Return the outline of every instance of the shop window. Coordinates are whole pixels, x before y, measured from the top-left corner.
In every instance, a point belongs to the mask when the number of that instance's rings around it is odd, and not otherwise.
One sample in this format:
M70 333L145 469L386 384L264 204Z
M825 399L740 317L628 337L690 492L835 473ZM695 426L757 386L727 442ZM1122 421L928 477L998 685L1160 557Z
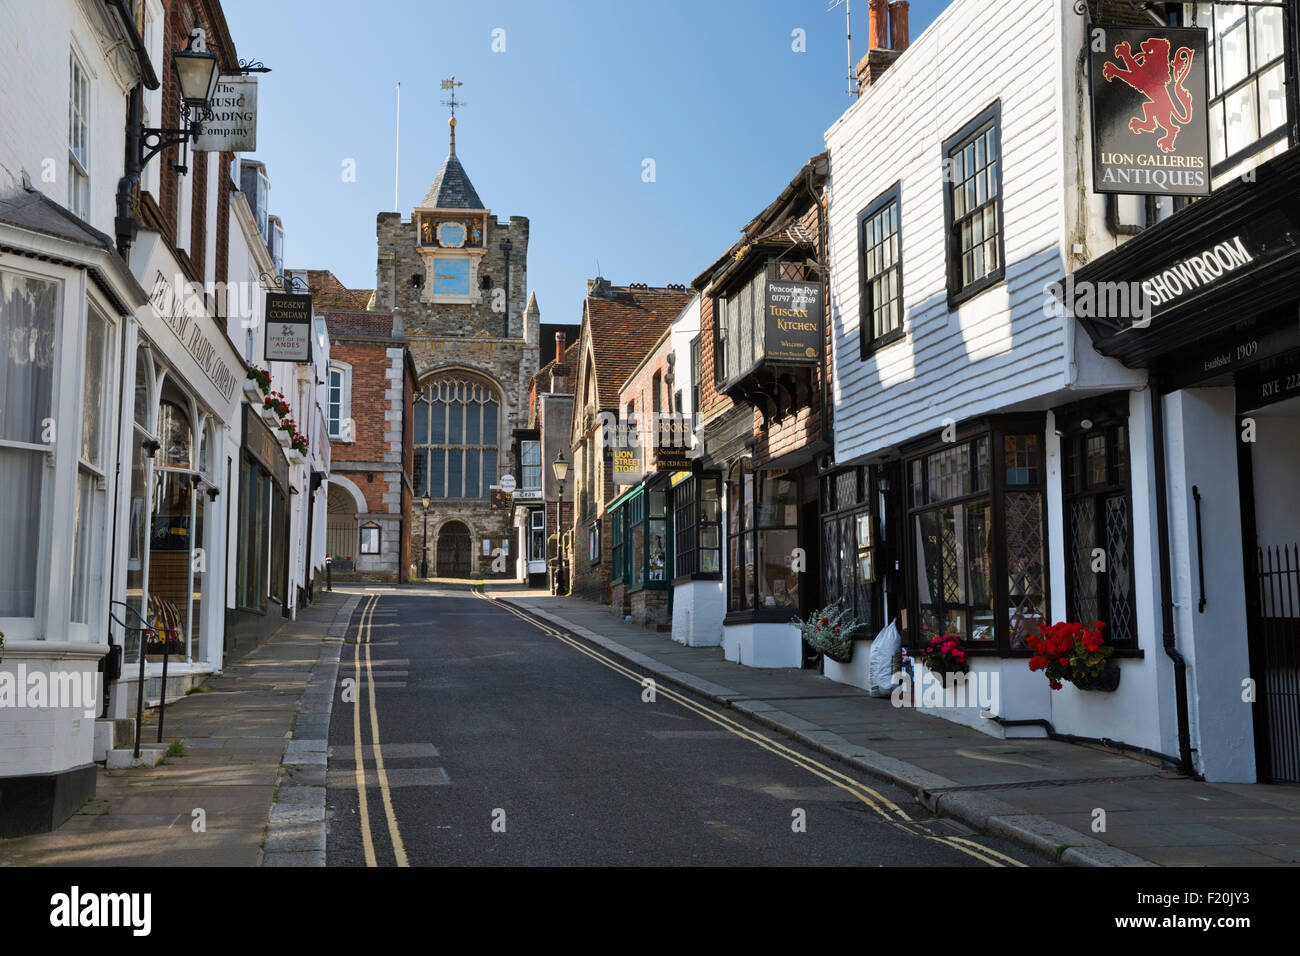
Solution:
M877 536L875 511L870 493L869 469L858 467L822 477L822 539L823 599L826 604L837 603L851 610L854 616L873 631L877 625L874 612L874 584L877 573Z
M1047 574L1043 505L1042 437L1037 433L993 433L950 444L908 462L910 516L916 619L913 642L921 646L934 635L957 634L972 645L1018 650L1045 619Z
M800 492L798 479L776 472L754 472L746 459L733 466L728 478L728 595L728 608L733 612L745 610L795 612L800 604L800 573L793 570L795 550L798 546L798 520Z
M546 536L545 532L546 520L545 511L538 509L530 512L528 561L541 561L546 559Z
M363 555L380 555L381 530L378 524L372 523L364 523L359 530L359 553Z
M948 293L950 307L1001 281L1004 277L1003 226L1000 143L1000 104L996 103L944 144L945 209L947 222Z
M599 518L591 524L588 530L588 541L589 563L593 565L599 563L601 555L600 524Z
M0 490L0 536L5 541L6 570L0 577L0 618L36 618L38 570L47 560L48 542L42 542L41 527L51 476L45 465L48 448L45 423L52 422L57 349L56 336L59 286L56 282L0 270L0 341L10 345L0 352Z
M1276 144L1285 149L1288 113L1286 90L1285 47L1285 10L1280 6L1199 2L1182 4L1182 22L1208 30L1209 125L1212 173L1216 176Z
M675 574L717 574L721 572L721 480L719 476L693 476L683 480L672 488L674 514Z
M412 484L414 497L426 495L434 499L486 498L496 480L500 402L497 391L486 383L466 378L448 377L424 385L417 396L413 416L415 454L413 460Z
M1070 620L1088 622L1103 621L1106 625L1105 636L1110 643L1122 647L1137 647L1132 556L1132 513L1127 426L1120 422L1070 430L1062 441L1064 464L1062 477L1065 515L1067 608Z
M192 468L193 430L188 413L176 399L162 401L159 408L157 433L160 444L159 461L164 464L182 468Z
M900 187L896 185L861 212L858 221L858 243L861 283L859 312L861 357L865 359L877 349L901 337L903 330L903 303L901 249Z
M84 365L81 380L81 436L75 508L73 584L71 598L71 621L85 625L90 622L91 602L102 581L102 561L97 560L103 536L107 474L104 451L107 430L105 410L113 406L107 388L110 375L108 362L112 351L109 323L94 306L87 309L87 323L84 341Z
M624 508L620 506L611 510L609 517L611 524L611 572L612 580L616 582L624 580L626 573L625 563L627 555L625 542L626 524Z

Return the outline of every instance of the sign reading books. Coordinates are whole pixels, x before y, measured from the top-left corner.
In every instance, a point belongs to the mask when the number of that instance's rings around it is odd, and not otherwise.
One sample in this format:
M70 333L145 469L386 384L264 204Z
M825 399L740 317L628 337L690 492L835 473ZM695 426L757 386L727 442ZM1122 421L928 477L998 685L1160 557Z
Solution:
M822 287L820 282L770 279L766 284L765 303L766 328L765 333L765 359L786 362L815 363L820 353L823 306Z
M1207 81L1206 30L1193 28L1095 24L1090 28L1089 45L1093 126L1093 158L1094 192L1164 196L1209 196L1211 191Z
M212 118L203 121L202 131L193 143L195 151L256 152L257 102L257 78L245 76L224 76L219 79L211 104Z
M268 293L266 297L266 360L271 361L285 361L305 364L311 362L312 295L308 294Z

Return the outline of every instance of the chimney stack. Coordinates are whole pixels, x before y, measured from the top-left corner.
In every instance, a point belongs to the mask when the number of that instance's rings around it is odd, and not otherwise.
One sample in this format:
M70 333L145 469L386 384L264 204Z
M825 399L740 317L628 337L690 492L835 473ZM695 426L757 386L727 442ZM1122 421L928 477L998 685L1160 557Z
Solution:
M555 333L555 361L559 364L564 364L566 347L566 334L561 331Z
M870 0L869 51L856 65L859 92L876 82L910 44L908 15L910 4L907 0Z
M554 363L551 367L550 382L550 392L558 394L565 394L569 392L569 379L570 371L566 363L567 354L566 343L566 334L562 332L556 332L555 337L556 350Z

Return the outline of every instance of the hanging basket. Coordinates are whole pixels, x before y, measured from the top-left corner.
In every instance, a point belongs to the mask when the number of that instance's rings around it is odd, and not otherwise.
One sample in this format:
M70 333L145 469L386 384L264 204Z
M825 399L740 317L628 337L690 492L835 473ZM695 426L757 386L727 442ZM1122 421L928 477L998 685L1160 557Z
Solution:
M828 649L822 651L823 655L833 661L839 664L844 665L851 663L853 655L853 647L851 643L848 652L842 656Z
M1121 670L1117 662L1111 660L1097 677L1086 675L1070 679L1078 690L1089 691L1112 692L1116 690L1120 682Z

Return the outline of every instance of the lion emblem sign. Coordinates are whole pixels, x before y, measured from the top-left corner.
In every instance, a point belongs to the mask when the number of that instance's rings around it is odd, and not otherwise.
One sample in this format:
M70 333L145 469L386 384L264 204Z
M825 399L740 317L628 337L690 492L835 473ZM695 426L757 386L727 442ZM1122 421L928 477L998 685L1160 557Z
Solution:
M1173 152L1178 134L1192 120L1193 108L1192 98L1184 84L1193 62L1194 52L1186 47L1180 47L1171 59L1171 44L1167 38L1153 37L1141 42L1138 54L1134 55L1128 42L1118 43L1113 52L1124 66L1109 61L1103 67L1103 78L1108 82L1118 78L1146 97L1141 118L1134 116L1128 124L1133 133L1153 133L1159 128L1165 132L1156 143L1163 153Z

